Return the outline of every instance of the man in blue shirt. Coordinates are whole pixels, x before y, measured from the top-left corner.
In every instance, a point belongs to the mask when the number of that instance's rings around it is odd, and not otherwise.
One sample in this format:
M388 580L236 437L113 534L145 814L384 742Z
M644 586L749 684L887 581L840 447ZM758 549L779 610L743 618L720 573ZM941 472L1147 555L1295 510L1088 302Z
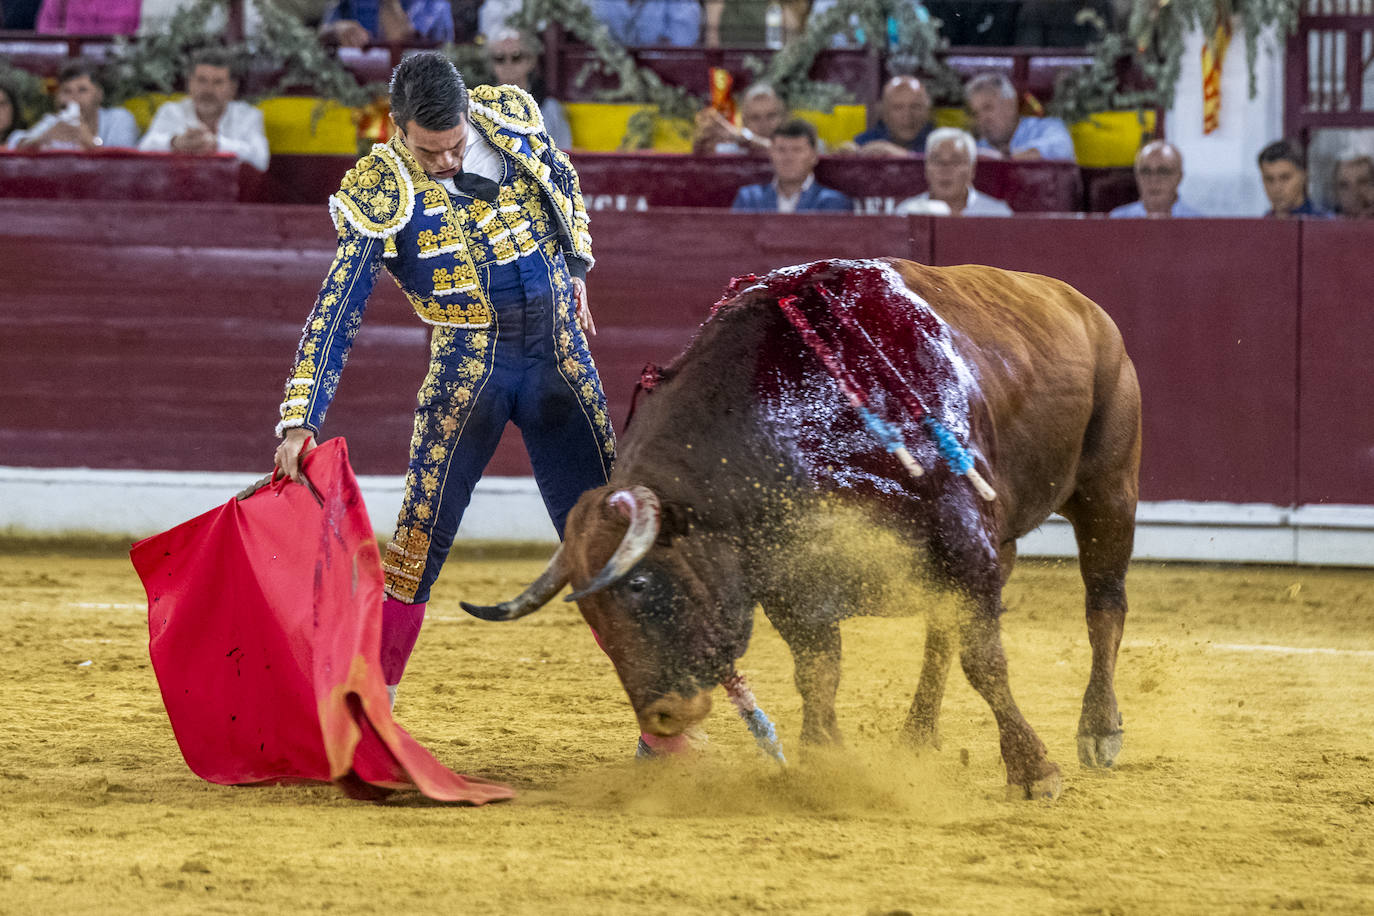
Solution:
M810 211L852 212L853 206L849 198L836 190L816 184L813 173L818 160L818 138L815 126L803 119L793 119L776 130L771 139L769 153L775 175L773 182L741 187L731 207L735 211L770 212L788 213Z
M1183 174L1181 155L1175 146L1163 140L1156 140L1144 145L1136 155L1134 169L1140 200L1113 209L1109 216L1117 218L1201 217L1201 213L1184 202L1177 193Z
M1002 72L986 72L976 76L965 85L965 99L974 121L979 138L978 146L982 154L993 157L1028 160L1047 159L1076 160L1072 139L1064 122L1057 118L1020 116L1016 91L1009 78Z
M597 18L606 25L613 37L623 45L632 46L668 45L673 46L693 46L698 43L701 29L701 8L697 0L593 0L591 6Z
M1264 215L1268 218L1284 218L1296 216L1308 216L1328 218L1332 215L1313 203L1307 193L1307 173L1304 153L1296 144L1286 139L1276 141L1266 146L1257 157L1266 196L1270 201L1271 209Z
M929 93L915 76L895 76L885 85L880 100L880 121L871 128L856 136L852 142L863 155L893 156L904 157L923 152L927 139L934 127L930 117L932 105Z

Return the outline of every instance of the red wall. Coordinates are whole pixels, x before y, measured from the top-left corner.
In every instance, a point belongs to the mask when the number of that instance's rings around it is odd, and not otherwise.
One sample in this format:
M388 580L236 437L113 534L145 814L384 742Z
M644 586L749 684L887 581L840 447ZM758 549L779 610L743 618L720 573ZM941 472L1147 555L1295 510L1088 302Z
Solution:
M1167 222L1021 217L1010 220L735 214L695 210L595 213L592 226L599 261L589 280L600 332L592 343L617 422L623 420L635 381L645 361L667 362L681 350L730 277L824 257L907 256L929 263L981 262L1061 276L1098 301L1120 324L1142 380L1146 402L1143 498L1277 503L1334 502L1374 504L1374 412L1363 402L1371 386L1369 353L1374 344L1374 278L1350 252L1371 251L1374 225L1227 220ZM0 465L264 471L270 468L276 407L302 323L332 256L332 229L323 207L0 200L0 391ZM424 372L426 333L390 280L383 276L328 420L327 435L346 435L359 473L398 474L404 470L414 392ZM518 438L511 434L489 468L496 474L528 473Z

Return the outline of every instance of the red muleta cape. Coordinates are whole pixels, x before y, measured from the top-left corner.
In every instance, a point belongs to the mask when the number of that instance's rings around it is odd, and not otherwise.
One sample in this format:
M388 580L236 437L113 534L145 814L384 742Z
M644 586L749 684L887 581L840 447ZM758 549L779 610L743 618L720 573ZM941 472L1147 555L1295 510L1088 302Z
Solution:
M306 487L281 480L132 546L131 558L149 596L150 656L177 740L190 770L210 782L236 784L306 780L333 781L352 797L379 798L393 789L414 787L433 799L477 805L514 796L510 787L456 774L442 765L391 718L388 694L378 666L383 577L375 536L341 438L314 449L302 462L320 500Z

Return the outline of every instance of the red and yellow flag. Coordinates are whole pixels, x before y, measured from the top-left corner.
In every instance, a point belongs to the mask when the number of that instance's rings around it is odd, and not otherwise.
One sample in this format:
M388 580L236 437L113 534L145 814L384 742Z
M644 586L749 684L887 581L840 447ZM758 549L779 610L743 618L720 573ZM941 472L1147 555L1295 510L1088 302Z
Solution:
M1202 85L1203 93L1203 134L1209 134L1218 129L1220 119L1222 70L1225 56L1232 32L1230 17L1218 17L1217 28L1211 39L1204 43L1201 53Z

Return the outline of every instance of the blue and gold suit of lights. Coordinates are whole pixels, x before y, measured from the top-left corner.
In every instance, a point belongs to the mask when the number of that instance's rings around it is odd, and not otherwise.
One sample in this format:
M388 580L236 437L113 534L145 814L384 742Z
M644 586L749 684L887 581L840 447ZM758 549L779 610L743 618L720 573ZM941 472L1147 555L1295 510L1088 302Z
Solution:
M448 552L473 489L509 421L520 427L546 508L561 538L567 513L583 491L606 483L616 447L600 381L576 317L571 277L584 277L593 262L587 218L575 170L546 134L538 106L528 94L511 86L480 86L470 91L470 122L500 153L504 171L494 203L447 189L426 174L399 138L377 145L349 171L329 204L339 235L337 254L307 322L286 387L278 433L296 426L319 432L381 266L387 267L423 322L432 325L429 371L419 391L403 505L384 559L387 594L404 602L424 602Z

